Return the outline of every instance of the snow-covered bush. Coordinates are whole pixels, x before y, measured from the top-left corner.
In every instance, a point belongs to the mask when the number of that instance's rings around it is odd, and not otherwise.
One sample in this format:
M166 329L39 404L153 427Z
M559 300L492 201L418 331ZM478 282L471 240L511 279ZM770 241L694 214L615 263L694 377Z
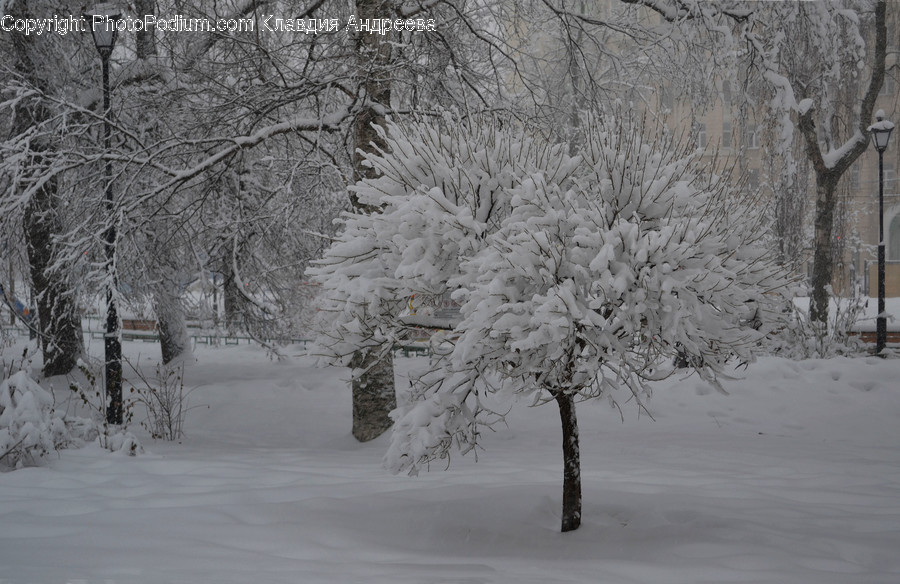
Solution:
M864 321L863 317L868 299L862 296L857 286L848 297L837 296L829 285L827 290L832 299L827 321L823 323L812 319L808 309L791 303L784 308L788 318L786 325L767 340L770 351L784 357L797 360L816 358L824 359L833 357L868 354L868 346L854 332Z
M453 447L469 450L477 445L480 426L498 419L487 400L524 395L534 403L557 401L563 426L564 472L563 531L580 525L580 470L575 401L602 396L617 404L618 394L641 407L649 393L648 381L669 376L678 351L707 379L715 383L729 360L751 361L768 329L779 326L787 273L773 264L764 241L763 208L733 191L728 180L708 173L695 153L681 149L666 136L625 120L593 124L581 149L575 155L514 124L445 121L440 126L419 122L387 129L389 152L368 157L381 176L355 185L358 197L381 213L344 215L346 228L312 274L322 282L334 319L318 341L318 352L330 361L344 363L359 346L383 349L403 334L406 299L440 296L449 291L461 307L462 322L438 340L452 345L414 385L411 402L395 410L393 440L384 462L391 471L413 473L433 459L447 457Z
M65 422L55 413L53 396L32 379L25 370L21 370L0 382L0 465L9 468L16 468L38 464L48 453L68 445L71 441Z
M66 424L72 431L73 436L84 442L97 441L100 446L109 451L122 453L132 456L145 452L137 439L127 428L133 417L135 399L126 398L123 405L123 425L119 426L108 424L106 414L107 401L105 391L98 384L98 375L90 364L79 358L76 371L69 374L69 389L81 407L86 409L91 417L87 418L78 417L69 411L66 416Z
M88 418L78 416L62 407L58 408L53 395L34 380L29 373L29 367L22 367L14 373L15 367L3 368L2 373L6 378L0 381L0 469L15 469L39 464L51 453L65 448L82 446L86 442L97 441L105 448L111 451L134 455L144 451L137 439L126 428L111 427ZM86 394L82 392L77 396L81 402L86 399ZM81 362L82 369L87 370Z

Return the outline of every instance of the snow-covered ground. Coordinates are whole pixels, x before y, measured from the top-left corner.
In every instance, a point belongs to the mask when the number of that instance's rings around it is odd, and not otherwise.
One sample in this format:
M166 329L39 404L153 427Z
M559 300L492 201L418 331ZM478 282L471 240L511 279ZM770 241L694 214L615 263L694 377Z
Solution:
M380 467L388 437L361 446L350 437L350 400L343 370L313 368L304 356L273 363L256 347L199 348L186 374L193 404L207 406L189 412L183 443L152 442L133 424L148 453L134 458L92 447L64 451L45 466L0 474L0 584L131 583L292 583L439 584L658 583L889 584L900 580L900 360L868 358L797 362L768 358L739 373L745 378L725 383L730 395L719 394L693 376L657 384L650 406L655 422L628 406L625 423L603 401L579 404L585 505L583 527L574 533L559 534L562 459L556 407L514 407L507 427L486 435L480 456L455 457L447 472L441 464L416 478L390 475ZM155 344L127 343L125 349L150 367L157 358ZM423 361L401 358L397 362L401 374Z

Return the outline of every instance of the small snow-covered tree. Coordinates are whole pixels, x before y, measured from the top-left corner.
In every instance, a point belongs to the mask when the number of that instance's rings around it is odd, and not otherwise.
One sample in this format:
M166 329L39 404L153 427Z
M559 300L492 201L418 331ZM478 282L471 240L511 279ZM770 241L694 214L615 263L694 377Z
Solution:
M704 377L715 382L730 359L752 360L767 326L774 326L787 279L784 270L772 264L762 237L762 209L736 194L726 179L705 174L698 157L636 123L592 124L576 157L513 124L473 122L390 126L387 142L391 152L368 157L382 176L357 183L357 196L382 212L370 215L347 213L344 232L312 273L324 283L328 307L335 314L319 341L319 351L330 361L346 362L353 349L386 350L403 333L406 301L450 292L461 305L462 321L444 338L450 347L414 385L411 401L394 412L395 428L385 464L391 471L415 473L432 459L447 457L454 446L468 451L477 445L480 427L498 419L485 398L526 396L536 403L556 400L561 415L565 463L562 530L577 529L581 513L580 462L575 402L603 396L615 402L620 392L642 407L652 381L673 372L672 357L681 350Z
M62 258L64 251L59 239L66 228L68 200L65 183L58 175L55 160L62 138L61 122L48 96L69 90L64 81L74 63L61 57L64 51L58 35L28 35L18 30L0 38L0 52L3 64L0 68L0 108L10 121L5 142L0 145L0 175L4 189L0 195L0 229L17 237L18 228L24 236L31 286L38 310L37 330L40 334L44 360L43 373L48 376L65 374L73 369L84 348L78 306L78 286L60 266L66 263ZM52 8L53 2L1 2L4 11L17 18L33 18ZM58 62L58 75L51 75L42 69L42 63Z

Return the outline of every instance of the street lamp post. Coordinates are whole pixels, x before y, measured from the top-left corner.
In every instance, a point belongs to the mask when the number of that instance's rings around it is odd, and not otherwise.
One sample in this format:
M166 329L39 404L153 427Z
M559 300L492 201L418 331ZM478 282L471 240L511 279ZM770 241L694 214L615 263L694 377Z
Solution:
M111 162L107 160L104 167L105 195L109 224L104 234L105 254L107 265L107 307L106 330L104 337L105 379L106 398L107 402L106 417L109 424L123 424L122 353L115 290L117 283L115 263L115 243L117 235L114 219L114 203L112 189L112 171ZM92 14L86 15L95 45L101 58L102 72L104 149L108 153L111 147L109 60L115 44L117 35L116 22L121 18L116 7L108 4L96 7Z
M878 314L876 322L877 337L876 342L876 354L880 355L885 348L886 344L885 288L885 246L883 221L884 217L884 187L883 154L887 147L894 126L892 122L885 120L883 110L879 110L876 114L876 123L869 127L874 145L879 154L879 231L878 254Z

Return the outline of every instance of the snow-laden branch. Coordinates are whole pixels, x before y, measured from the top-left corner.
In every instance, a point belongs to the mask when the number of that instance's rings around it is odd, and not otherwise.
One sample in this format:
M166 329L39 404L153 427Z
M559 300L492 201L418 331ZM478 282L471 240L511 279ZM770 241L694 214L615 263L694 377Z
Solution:
M850 137L837 147L831 146L827 152L822 152L814 115L819 111L814 107L807 107L800 116L799 127L804 136L808 154L812 159L814 168L817 174L822 176L829 175L841 176L868 146L867 129L873 114L875 103L885 78L885 60L887 41L886 18L886 3L882 0L876 3L875 16L875 44L872 54L872 72L863 98L853 105L854 131Z
M179 168L161 164L153 154L138 153L134 155L110 154L97 155L95 159L116 161L124 164L150 167L169 177L168 180L158 183L148 192L129 201L128 209L136 208L160 193L166 192L200 176L243 150L253 148L278 135L297 132L339 131L346 120L352 115L351 108L347 107L329 115L320 118L310 117L306 114L301 114L286 120L260 128L251 134L245 136L205 139L203 143L217 143L221 146L215 152L185 168Z
M619 0L624 3L643 6L655 12L668 22L676 22L698 18L711 18L719 15L723 15L738 22L743 22L752 16L757 7L751 2L709 2L705 0Z

